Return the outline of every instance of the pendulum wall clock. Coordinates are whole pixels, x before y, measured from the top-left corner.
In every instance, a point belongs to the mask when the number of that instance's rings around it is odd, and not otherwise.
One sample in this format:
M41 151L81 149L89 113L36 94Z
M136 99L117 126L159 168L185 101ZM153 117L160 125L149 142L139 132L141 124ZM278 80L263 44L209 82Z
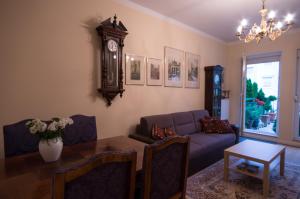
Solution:
M110 18L102 22L96 29L101 40L100 44L101 54L100 52L101 60L101 86L98 90L106 100L109 107L112 101L119 93L121 98L124 92L123 85L123 71L122 66L124 41L125 38L128 33L126 28L121 21L117 22L117 18L115 14L112 22Z

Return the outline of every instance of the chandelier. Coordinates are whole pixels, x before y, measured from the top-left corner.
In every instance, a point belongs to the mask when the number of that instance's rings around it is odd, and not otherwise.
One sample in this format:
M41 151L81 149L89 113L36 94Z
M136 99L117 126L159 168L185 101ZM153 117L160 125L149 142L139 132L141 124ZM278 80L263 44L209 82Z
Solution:
M267 0L262 0L262 9L259 11L261 16L261 23L259 26L255 23L251 28L248 25L248 21L245 19L242 20L240 25L237 29L237 31L236 35L240 40L244 40L245 43L249 43L255 39L258 43L264 38L268 38L272 41L273 41L289 30L292 27L293 23L294 15L292 14L287 14L283 22L275 18L276 17L276 13L277 12L273 11L268 12L268 9L265 8L265 1Z

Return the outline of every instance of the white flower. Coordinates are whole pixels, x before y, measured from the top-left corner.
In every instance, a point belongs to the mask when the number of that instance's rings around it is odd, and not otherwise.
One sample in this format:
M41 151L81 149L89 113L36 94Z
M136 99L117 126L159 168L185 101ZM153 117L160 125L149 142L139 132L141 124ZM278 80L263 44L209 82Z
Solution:
M48 129L50 131L57 131L59 126L58 127L58 122L54 121L53 122L49 124Z
M62 129L63 129L67 126L65 125L69 125L73 124L73 120L70 118L61 118L58 122L58 126Z
M38 130L37 129L35 125L29 128L30 133L35 134L36 134Z
M40 131L41 132L45 132L47 128L47 124L43 122L42 122L40 126L39 132Z
M66 118L68 124L71 125L75 122L70 118Z
M27 121L25 125L28 126L32 124L32 121Z

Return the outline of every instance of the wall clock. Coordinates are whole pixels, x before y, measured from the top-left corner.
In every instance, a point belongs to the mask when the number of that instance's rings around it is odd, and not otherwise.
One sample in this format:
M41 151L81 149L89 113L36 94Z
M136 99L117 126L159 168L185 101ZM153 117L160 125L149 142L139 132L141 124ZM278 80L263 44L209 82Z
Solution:
M101 40L100 44L101 68L101 86L98 90L106 100L109 107L112 101L118 94L122 97L124 91L123 86L123 71L122 66L123 54L124 40L127 34L127 30L121 21L117 22L117 18L115 14L112 22L110 18L102 22L96 29Z

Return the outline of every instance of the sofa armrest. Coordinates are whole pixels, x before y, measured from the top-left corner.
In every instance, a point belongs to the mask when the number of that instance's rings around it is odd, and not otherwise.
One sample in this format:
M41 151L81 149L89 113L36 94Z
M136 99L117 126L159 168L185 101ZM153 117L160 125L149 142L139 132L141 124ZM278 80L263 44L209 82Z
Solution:
M142 142L149 144L151 144L155 142L155 140L151 139L153 138L147 137L145 136L140 134L134 133L133 134L129 134L129 137Z
M233 129L236 136L236 139L235 144L239 143L240 132L240 128L237 126L233 124L231 124L232 129Z

